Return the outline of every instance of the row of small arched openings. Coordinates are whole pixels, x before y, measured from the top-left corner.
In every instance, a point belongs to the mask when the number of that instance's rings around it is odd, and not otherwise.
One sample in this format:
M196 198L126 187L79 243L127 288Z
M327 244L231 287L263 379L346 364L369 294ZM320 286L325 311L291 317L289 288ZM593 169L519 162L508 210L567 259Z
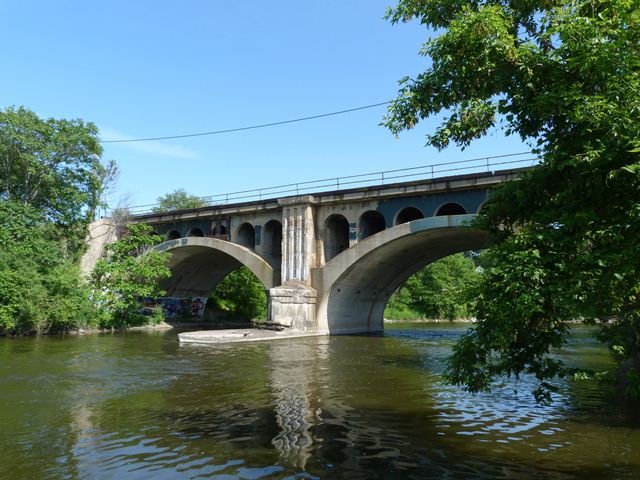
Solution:
M324 245L325 261L329 260L349 247L349 222L342 214L334 214L328 218L325 224ZM262 229L261 236L262 253L277 258L282 258L282 224L276 220L269 220ZM358 239L362 240L386 229L387 227L385 219L381 213L373 209L362 214L358 223ZM243 223L237 228L236 243L254 250L256 246L256 229L251 223ZM394 216L393 226L420 219L425 217L422 211L416 207L405 207ZM438 208L434 216L458 215L467 213L464 207L456 203L447 203ZM187 237L205 237L204 232L199 228L193 228L188 232ZM175 240L181 238L180 232L172 229L166 236L166 240ZM220 231L212 231L210 236L214 237L227 234L225 226L216 226Z
M349 247L349 224L346 218L340 214L334 214L328 218L325 224L324 247L325 261L328 261ZM386 229L387 227L385 218L379 211L371 210L361 214L358 224L358 239L362 240ZM393 226L421 219L426 217L418 207L406 207L397 212L394 218ZM438 208L434 216L458 215L467 213L466 209L461 205L456 203L446 203Z
M264 226L261 233L263 253L271 256L277 258L281 257L282 224L276 220L270 220ZM237 230L236 239L236 243L251 249L255 250L256 244L256 231L254 226L249 223L242 223ZM225 226L217 226L215 231L213 229L210 235L205 235L203 231L199 228L193 228L187 233L186 237L201 237L210 236L215 238L227 234ZM166 240L175 240L183 237L178 230L172 230L167 233Z

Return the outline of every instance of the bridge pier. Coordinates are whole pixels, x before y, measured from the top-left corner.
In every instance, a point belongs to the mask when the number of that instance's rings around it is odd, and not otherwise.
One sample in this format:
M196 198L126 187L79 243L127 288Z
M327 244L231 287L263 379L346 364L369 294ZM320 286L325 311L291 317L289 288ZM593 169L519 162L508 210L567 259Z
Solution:
M278 203L282 206L283 233L282 238L282 254L281 285L267 290L269 321L289 326L293 330L305 332L317 330L316 323L316 314L317 292L311 285L310 271L315 265L315 234L313 202L313 196L298 196L290 198L279 199Z
M316 315L317 291L313 288L307 285L289 283L288 285L273 288L268 290L268 307L269 321L288 326L294 331L307 332L316 331Z

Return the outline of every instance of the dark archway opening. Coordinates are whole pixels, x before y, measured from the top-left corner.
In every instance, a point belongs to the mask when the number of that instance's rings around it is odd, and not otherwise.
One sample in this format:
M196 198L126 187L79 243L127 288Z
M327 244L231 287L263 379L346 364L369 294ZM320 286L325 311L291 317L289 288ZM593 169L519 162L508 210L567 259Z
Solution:
M349 224L345 217L339 214L330 216L325 225L324 246L325 262L327 262L349 247Z
M237 242L238 244L253 250L255 249L255 230L253 226L248 223L244 223L239 227L237 237Z
M263 251L265 254L277 259L282 257L282 225L279 221L271 220L265 224L262 234L262 239Z
M373 235L381 231L385 230L386 224L384 217L379 212L375 211L367 211L360 217L359 224L359 237L361 240Z
M460 204L454 203L446 203L439 208L434 216L458 215L467 213L465 209Z
M176 230L171 230L167 235L167 240L175 240L181 238L181 234Z
M412 221L424 218L423 214L418 208L414 207L406 207L399 212L396 217L395 225L398 225Z
M197 228L194 228L190 230L187 236L190 237L204 237L204 234L201 229Z

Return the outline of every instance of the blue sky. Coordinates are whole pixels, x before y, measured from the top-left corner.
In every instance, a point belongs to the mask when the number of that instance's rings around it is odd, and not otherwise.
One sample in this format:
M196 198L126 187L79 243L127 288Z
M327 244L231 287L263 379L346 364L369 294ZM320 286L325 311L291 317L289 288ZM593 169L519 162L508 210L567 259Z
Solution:
M418 55L419 46L430 34L420 24L392 25L382 18L390 0L261 1L241 2L192 0L181 2L140 0L64 1L0 0L0 41L3 53L3 73L0 77L0 108L22 104L44 117L79 118L98 124L104 139L152 137L233 128L325 113L389 100L396 95L398 78L422 72L429 60ZM202 196L314 179L406 167L528 150L516 137L505 138L497 131L462 152L454 147L442 152L424 146L424 135L436 125L433 119L396 138L379 124L386 109L381 107L344 115L252 131L188 139L122 144L105 144L104 159L116 159L122 172L111 204L128 195L131 205L154 202L158 196L178 188Z

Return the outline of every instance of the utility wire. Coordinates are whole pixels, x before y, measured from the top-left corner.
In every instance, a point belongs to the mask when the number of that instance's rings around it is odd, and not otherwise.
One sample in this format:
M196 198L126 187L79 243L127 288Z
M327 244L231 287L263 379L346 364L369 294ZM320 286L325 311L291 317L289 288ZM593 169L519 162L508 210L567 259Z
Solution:
M349 109L316 115L287 120L269 123L229 129L205 132L167 136L133 139L111 140L102 140L101 143L125 143L149 141L174 139L214 135L263 128L299 122L326 117L339 115L347 113L381 106L391 104L392 100L378 103L367 105Z

